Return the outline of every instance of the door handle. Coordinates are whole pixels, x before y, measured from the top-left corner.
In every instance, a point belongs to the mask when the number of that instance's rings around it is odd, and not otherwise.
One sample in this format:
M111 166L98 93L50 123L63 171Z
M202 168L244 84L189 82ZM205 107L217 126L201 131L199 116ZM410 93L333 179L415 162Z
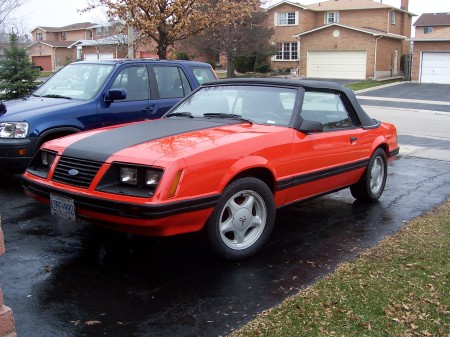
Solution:
M357 137L350 137L350 142L353 143L357 141Z

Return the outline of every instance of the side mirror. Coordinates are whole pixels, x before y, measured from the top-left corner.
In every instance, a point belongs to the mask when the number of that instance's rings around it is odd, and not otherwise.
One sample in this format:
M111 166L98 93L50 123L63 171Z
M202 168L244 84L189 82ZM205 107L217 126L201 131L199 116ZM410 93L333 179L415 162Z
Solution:
M307 134L309 133L318 132L323 132L323 127L322 123L315 121L303 120L301 123L299 130L300 131Z
M126 98L126 93L125 89L121 88L122 89L110 89L107 93L105 97L105 102L109 103L109 104L116 100L122 100Z

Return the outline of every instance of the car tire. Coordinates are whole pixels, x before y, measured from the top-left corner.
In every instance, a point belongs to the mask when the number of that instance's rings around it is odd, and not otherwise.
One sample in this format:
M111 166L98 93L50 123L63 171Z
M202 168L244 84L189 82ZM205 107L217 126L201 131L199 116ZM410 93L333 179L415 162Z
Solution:
M351 193L355 199L368 202L376 202L381 196L385 187L387 176L387 159L384 149L378 148L372 155L369 161L369 163L363 175L358 182L350 187Z
M208 239L212 249L218 256L226 260L233 261L247 258L255 254L262 249L270 237L275 221L275 205L272 192L268 186L260 180L252 177L246 177L234 181L225 188L214 210L207 223L207 227Z

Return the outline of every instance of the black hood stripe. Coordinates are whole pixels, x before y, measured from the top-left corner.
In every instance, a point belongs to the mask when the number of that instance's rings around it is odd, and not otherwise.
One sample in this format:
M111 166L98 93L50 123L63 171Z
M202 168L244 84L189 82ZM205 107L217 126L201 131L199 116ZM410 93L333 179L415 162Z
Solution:
M175 118L162 119L132 124L92 135L82 139L72 144L64 150L63 156L78 158L100 162L105 162L111 155L131 146L158 139L184 133L226 125L239 123L239 121L227 119L217 120L219 119L206 119L200 118L190 119L189 118Z

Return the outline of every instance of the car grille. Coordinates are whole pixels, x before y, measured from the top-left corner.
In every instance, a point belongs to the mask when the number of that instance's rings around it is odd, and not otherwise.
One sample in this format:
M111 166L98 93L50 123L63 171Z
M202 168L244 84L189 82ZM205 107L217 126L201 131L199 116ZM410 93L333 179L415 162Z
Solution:
M53 174L52 180L54 181L63 183L79 187L88 188L93 179L100 168L102 164L101 162L89 161L75 158L65 157L61 157L58 162L57 166ZM79 172L75 175L68 172L72 170Z

